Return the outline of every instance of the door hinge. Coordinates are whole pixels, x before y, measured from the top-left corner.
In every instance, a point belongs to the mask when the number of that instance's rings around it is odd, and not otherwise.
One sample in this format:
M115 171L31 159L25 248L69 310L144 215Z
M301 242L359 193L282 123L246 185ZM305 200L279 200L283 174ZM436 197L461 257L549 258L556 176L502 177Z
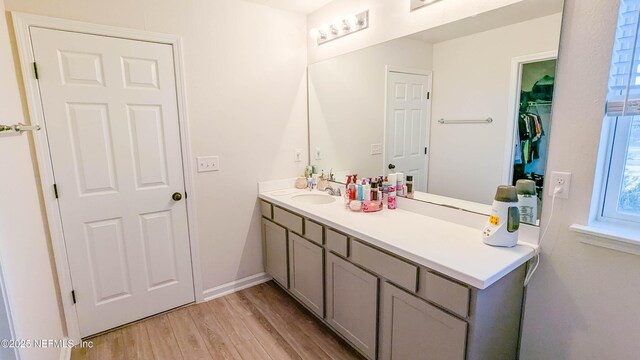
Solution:
M71 294L72 298L73 304L76 304L77 302L75 292L75 290L72 290Z
M58 199L59 195L58 197L58 193L57 184L53 184L54 194L56 199Z
M427 92L426 97L427 100L431 99L430 98L430 92Z
M35 62L33 62L33 67L35 79L39 79L38 69L37 67L37 63Z
M426 146L424 149L424 154L427 155L428 148Z

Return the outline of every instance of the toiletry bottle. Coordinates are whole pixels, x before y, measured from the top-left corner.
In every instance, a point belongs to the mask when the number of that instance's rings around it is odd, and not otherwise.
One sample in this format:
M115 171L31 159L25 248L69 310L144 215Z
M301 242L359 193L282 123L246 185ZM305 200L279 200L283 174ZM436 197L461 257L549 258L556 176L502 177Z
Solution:
M386 203L388 194L388 186L389 188L388 178L386 177L384 177L384 179L381 186L382 186L382 196L381 201L382 199L384 203Z
M414 197L413 180L413 176L411 175L407 175L406 178L405 186L407 191L406 192L406 197L409 198L413 199Z
M378 202L378 183L379 182L375 181L371 184L371 201Z
M382 210L383 203L383 199L382 201L383 196L382 189L382 181L383 179L382 176L380 180L375 182L375 187L372 191L372 200L378 202L380 210L381 208Z
M357 200L359 201L363 201L363 185L360 183L358 183L357 186Z
M395 186L397 183L397 179L396 174L389 174L388 177L389 186L388 187L387 204L387 208L391 210L396 209L396 191Z
M369 202L371 201L371 185L368 181L363 187L363 193L364 191L363 198L364 196L364 201Z
M397 179L396 188L396 195L399 196L403 196L405 195L404 190L404 174L400 172L399 172L397 173L396 174Z
M355 200L356 198L356 188L354 175L351 175L347 178L349 178L349 183L347 187L348 196L349 200Z

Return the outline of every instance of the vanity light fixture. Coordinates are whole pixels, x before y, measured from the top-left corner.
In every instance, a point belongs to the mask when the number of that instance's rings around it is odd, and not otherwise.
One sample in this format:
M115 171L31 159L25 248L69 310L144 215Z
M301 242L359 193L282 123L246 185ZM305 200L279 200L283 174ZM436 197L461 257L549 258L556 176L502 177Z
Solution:
M410 0L410 7L411 11L433 4L442 0Z
M367 10L357 14L348 16L343 19L338 19L332 24L326 24L319 26L321 27L311 29L310 34L312 37L316 39L318 45L328 42L364 29L368 28L369 24L368 17L368 10Z

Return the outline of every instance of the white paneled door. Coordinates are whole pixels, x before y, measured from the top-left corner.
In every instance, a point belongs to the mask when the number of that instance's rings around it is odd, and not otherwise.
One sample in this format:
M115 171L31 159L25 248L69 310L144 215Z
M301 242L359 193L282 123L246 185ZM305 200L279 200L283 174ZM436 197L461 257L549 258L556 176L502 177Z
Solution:
M84 337L194 301L194 294L185 197L173 56L171 45L31 27L32 44L37 67L46 128L58 195L58 199L81 333Z
M428 154L430 103L430 88L431 84L430 75L408 73L402 72L389 71L387 75L385 141L385 172L399 172L413 176L414 190L427 192ZM395 166L394 170L389 170L389 165Z

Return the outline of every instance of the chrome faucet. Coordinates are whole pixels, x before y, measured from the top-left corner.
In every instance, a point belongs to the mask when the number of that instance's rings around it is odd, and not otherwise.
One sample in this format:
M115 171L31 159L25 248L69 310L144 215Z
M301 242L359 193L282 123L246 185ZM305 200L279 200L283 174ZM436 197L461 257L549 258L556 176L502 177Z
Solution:
M341 192L340 187L333 188L330 184L325 190L329 195L336 196L341 196Z

